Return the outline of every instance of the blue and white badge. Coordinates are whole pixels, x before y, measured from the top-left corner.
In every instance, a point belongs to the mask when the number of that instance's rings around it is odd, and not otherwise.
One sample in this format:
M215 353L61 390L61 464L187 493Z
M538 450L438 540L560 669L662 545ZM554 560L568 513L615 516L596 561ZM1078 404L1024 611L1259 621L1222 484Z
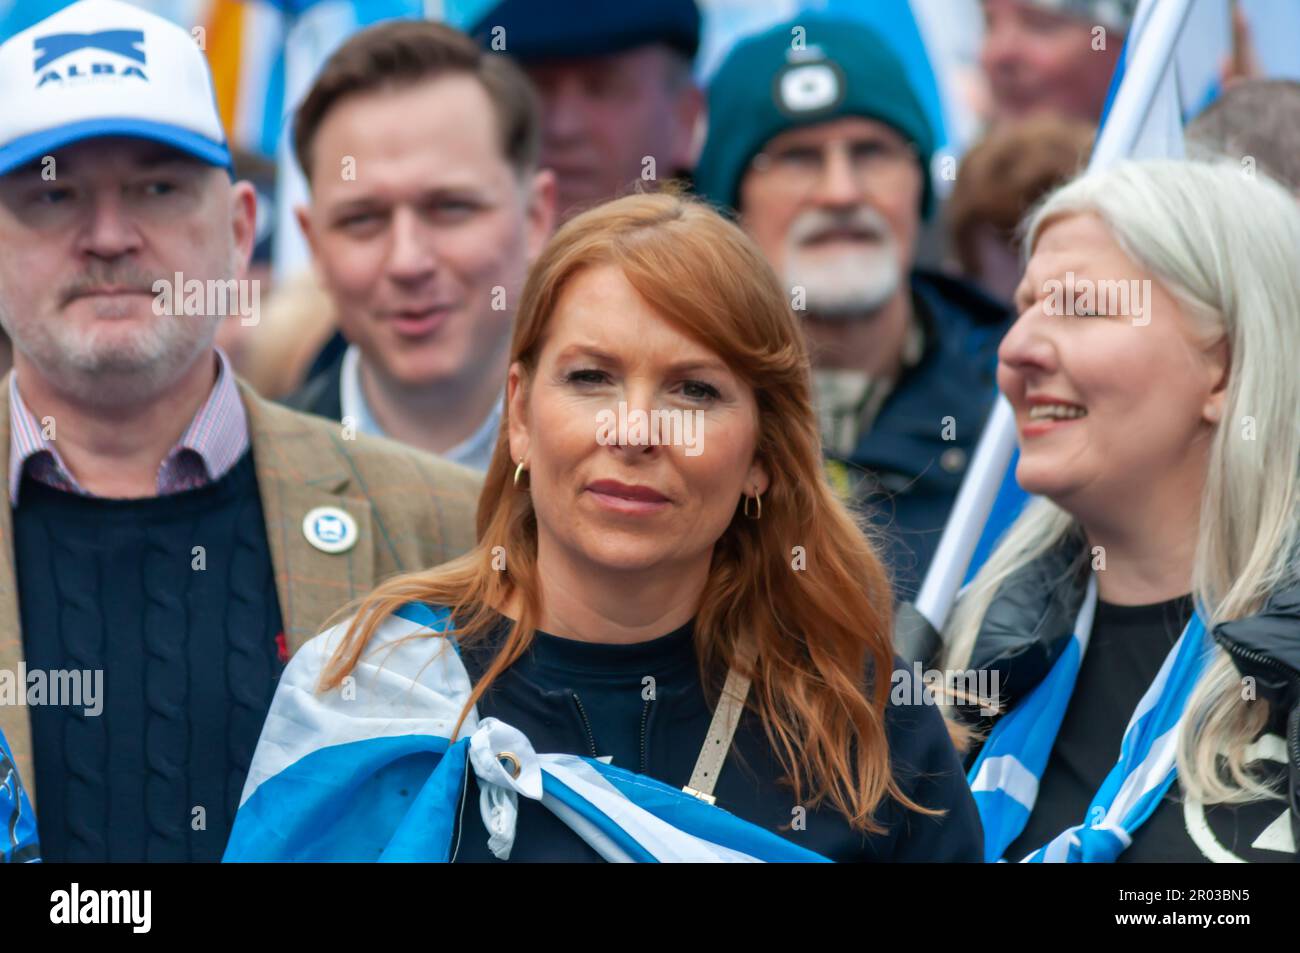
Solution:
M306 516L303 523L303 532L309 543L318 550L332 554L342 553L352 548L359 538L359 532L354 518L342 508L331 506L323 506L312 509Z

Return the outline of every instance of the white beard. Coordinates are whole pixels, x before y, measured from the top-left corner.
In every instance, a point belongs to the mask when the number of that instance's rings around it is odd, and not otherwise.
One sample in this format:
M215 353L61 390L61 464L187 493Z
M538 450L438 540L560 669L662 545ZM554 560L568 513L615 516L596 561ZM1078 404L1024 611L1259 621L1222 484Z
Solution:
M826 320L852 320L876 312L894 295L900 285L901 273L892 241L887 246L865 253L847 251L833 255L808 256L792 249L786 264L787 287L804 287L806 310Z
M784 274L787 289L804 288L804 310L826 320L859 320L876 312L896 293L902 279L897 243L885 220L868 207L862 207L847 216L812 210L804 213L791 225L786 242ZM877 242L859 249L848 248L832 253L807 247L805 241L828 228L849 223L878 236Z

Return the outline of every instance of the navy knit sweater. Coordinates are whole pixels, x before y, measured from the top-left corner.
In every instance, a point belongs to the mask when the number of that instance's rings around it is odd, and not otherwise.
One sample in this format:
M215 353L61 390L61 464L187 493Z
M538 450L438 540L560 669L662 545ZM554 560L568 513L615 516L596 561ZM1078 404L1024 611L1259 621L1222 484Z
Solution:
M283 663L280 613L251 450L221 479L205 487L159 497L123 500L79 496L24 478L13 517L24 651L29 672L83 672L81 705L42 705L31 707L40 841L46 861L220 860L248 768ZM101 698L92 699L94 671L103 672Z
M653 640L628 645L582 642L539 631L528 651L488 687L477 707L480 717L494 716L524 732L537 751L613 757L613 764L679 787L688 782L713 715L700 682L692 622ZM756 713L745 711L716 784L717 806L835 861L980 861L983 832L976 808L939 711L912 691L911 672L900 667L892 680L906 689L891 693L885 721L893 771L900 789L921 806L946 812L942 817L921 815L888 798L875 813L884 833L866 834L851 828L845 817L825 802L815 808L798 804L784 781L785 773ZM538 801L520 798L518 826L510 862L600 861L599 855ZM481 816L477 778L469 771L467 795L461 800L453 860L459 862L495 862ZM473 681L479 681L510 629L509 621L504 616L485 639L462 646L461 656Z

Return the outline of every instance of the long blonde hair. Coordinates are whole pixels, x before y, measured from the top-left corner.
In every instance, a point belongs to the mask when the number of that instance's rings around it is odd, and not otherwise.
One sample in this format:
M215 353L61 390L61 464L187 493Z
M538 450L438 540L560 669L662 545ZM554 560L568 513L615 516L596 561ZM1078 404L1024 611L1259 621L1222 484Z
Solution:
M737 515L717 542L695 626L695 644L706 691L717 697L719 675L732 665L753 679L750 697L799 802L829 800L859 831L880 831L872 815L884 797L929 814L901 793L890 769L884 713L893 669L891 588L884 569L863 529L831 490L823 471L819 433L811 400L809 361L803 338L774 273L745 234L705 205L674 194L633 195L602 205L571 220L554 236L531 271L522 295L511 347L512 360L521 363L525 397L558 296L578 272L597 265L616 264L639 294L672 324L716 353L755 391L759 433L756 452L771 478L759 521ZM493 609L518 604L518 621L477 684L461 721L490 684L528 648L541 615L536 520L529 492L515 484L504 419L477 510L478 545L465 556L439 567L390 579L359 603L344 640L322 675L322 688L334 687L355 666L379 623L405 603L415 601L450 607L460 641L478 638L499 621ZM493 552L509 553L504 572L493 567ZM800 546L808 568L791 568Z
M1213 436L1201 506L1191 591L1208 613L1207 627L1258 613L1270 594L1297 576L1297 545L1300 540L1300 373L1300 290L1295 263L1300 260L1300 209L1291 195L1271 180L1247 178L1236 165L1166 160L1129 161L1077 179L1051 194L1026 223L1026 256L1049 223L1076 213L1098 214L1128 256L1156 275L1204 337L1226 339L1230 354L1227 398L1222 419ZM1177 774L1185 791L1206 803L1243 801L1275 795L1245 770L1246 748L1267 722L1267 706L1244 701L1240 677L1227 653L1218 648L1189 701L1188 729L1181 734ZM1007 577L1070 535L1084 536L1077 520L1050 501L1037 498L1012 525L962 597L946 629L948 665L961 668L969 660L985 612Z

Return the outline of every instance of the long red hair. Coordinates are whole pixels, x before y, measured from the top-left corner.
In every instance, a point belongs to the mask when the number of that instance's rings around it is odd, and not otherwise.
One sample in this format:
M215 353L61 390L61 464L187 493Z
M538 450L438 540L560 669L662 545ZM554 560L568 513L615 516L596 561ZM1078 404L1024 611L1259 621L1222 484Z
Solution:
M891 772L884 717L893 668L891 584L865 529L836 496L824 475L818 426L811 398L809 360L802 334L773 271L743 231L708 207L678 194L629 195L576 216L556 233L530 272L518 310L510 354L524 367L522 386L528 388L557 298L574 275L595 265L615 264L656 312L718 355L755 391L759 420L757 454L771 479L758 521L737 514L717 543L693 631L705 690L716 699L727 666L736 666L753 680L748 706L756 710L798 802L814 806L827 799L858 831L880 832L873 815L884 797L929 814L902 793ZM500 619L495 611L517 599L518 621L473 692L461 721L494 679L528 648L540 617L536 519L527 487L516 487L504 420L477 509L478 545L466 555L436 568L394 577L340 612L356 613L321 678L321 689L336 687L355 666L376 628L400 606L414 601L450 607L459 641L479 638ZM494 566L494 554L509 554L504 571Z

